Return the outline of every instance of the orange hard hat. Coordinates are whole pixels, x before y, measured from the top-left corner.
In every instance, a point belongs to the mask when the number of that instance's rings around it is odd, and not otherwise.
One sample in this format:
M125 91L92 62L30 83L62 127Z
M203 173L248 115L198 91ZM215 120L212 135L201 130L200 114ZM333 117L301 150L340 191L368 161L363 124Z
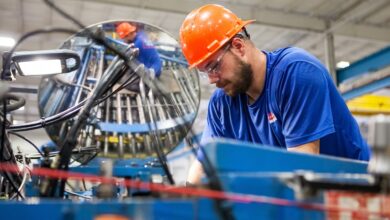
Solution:
M136 26L133 25L127 22L122 22L124 23L119 24L116 29L117 34L118 34L121 39L125 38L128 34L133 32L136 31Z
M232 12L221 5L209 4L196 9L189 13L183 22L180 31L180 41L183 53L190 65L190 69L198 65L207 59L238 33L246 25L253 22L254 20L243 21Z

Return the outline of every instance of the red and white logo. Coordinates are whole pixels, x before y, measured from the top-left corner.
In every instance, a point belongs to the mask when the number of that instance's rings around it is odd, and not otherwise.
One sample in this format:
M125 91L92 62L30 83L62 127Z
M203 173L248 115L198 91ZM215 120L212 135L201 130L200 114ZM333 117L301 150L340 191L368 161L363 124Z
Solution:
M271 112L267 114L268 119L269 123L273 123L276 122L277 119L275 115L273 115L275 114Z

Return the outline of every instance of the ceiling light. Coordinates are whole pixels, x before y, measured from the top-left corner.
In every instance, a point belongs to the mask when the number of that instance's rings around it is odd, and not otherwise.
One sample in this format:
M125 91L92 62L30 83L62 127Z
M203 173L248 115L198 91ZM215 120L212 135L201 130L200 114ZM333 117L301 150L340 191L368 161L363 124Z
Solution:
M59 60L36 60L32 61L28 61L22 62L19 63L20 67L20 68L25 75L44 75L60 73L62 72L61 61Z
M77 52L69 50L58 49L56 50L27 51L19 51L12 54L11 61L11 65L10 69L12 73L21 76L44 75L48 75L64 73L68 73L74 71L78 69L80 65L80 58Z
M349 62L345 61L341 61L336 64L337 68L345 68L349 66L351 64Z
M14 39L9 37L0 37L0 46L7 47L13 47L15 44L16 43Z

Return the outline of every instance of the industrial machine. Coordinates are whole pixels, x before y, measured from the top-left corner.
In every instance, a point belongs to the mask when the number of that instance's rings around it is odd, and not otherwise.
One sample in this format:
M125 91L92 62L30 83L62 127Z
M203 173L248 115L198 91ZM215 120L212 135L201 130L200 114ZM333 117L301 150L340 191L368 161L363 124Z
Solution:
M13 74L23 75L42 74L49 75L43 78L39 87L38 97L40 120L16 126L7 118L3 117L2 128L7 131L2 134L12 133L40 128L45 129L51 139L35 154L26 155L22 152L15 156L8 138L1 138L4 142L4 158L13 158L12 163L17 164L17 158L26 166L57 168L63 170L74 170L97 175L102 172L124 178L174 184L166 163L166 155L182 144L195 117L199 101L199 91L198 74L196 70L190 71L181 53L176 40L167 33L154 26L135 21L110 21L86 28L65 41L59 50L31 52L18 52L5 55L5 69L10 70L3 73L3 80L11 79ZM63 197L66 193L64 182L59 185L52 179L39 178L31 182L32 186L27 194L32 196ZM123 43L118 37L115 30L118 25L125 22L137 27L137 33L142 33L141 49L132 44ZM26 175L15 172L19 181L9 180L2 182L4 197L20 197L18 190L26 186ZM48 65L53 61L57 60L62 69L49 73L38 66L45 73L31 73L32 66L25 68L27 62L37 62L41 65ZM24 105L22 97L8 94L4 91L5 112L8 113ZM150 63L138 58L157 53L158 70L151 70ZM126 196L143 192L135 190L126 191ZM152 76L152 72L160 71L159 77ZM108 197L118 197L112 191ZM102 196L100 188L95 192ZM99 44L97 38L104 42ZM90 187L89 192L96 190ZM17 189L14 185L20 185Z
M80 54L82 64L79 70L71 73L52 76L42 80L39 91L39 108L42 117L49 117L76 105L85 100L103 74L110 74L114 71L121 71L123 76L111 89L113 91L119 88L120 82L130 82L126 87L91 109L88 119L89 123L80 130L78 147L95 146L104 157L123 158L143 158L154 154L151 130L159 130L158 139L162 141L163 150L166 154L175 147L185 135L184 130L179 130L177 126L190 124L194 118L199 100L199 87L196 72L187 69L176 42L173 38L164 32L150 25L132 22L138 27L138 32L146 32L149 39L145 39L151 45L144 45L159 53L162 65L161 70L161 77L154 79L166 87L165 96L161 96L155 89L148 89L148 85L143 82L137 75L123 65L117 66L119 62L112 53L103 47L99 46L86 36L79 34L66 41L62 47L76 51ZM45 127L47 132L56 144L66 135L70 122L68 121ZM103 30L105 36L115 36L115 27L119 22L108 22L91 27L91 31ZM111 37L106 37L107 41L119 49L125 50L127 45ZM142 51L137 48L135 50Z
M206 174L204 187L187 187L175 185L167 163L167 154L184 145L192 146L183 155L193 151L200 145L191 130L191 125L196 116L199 100L198 71L189 69L174 38L159 28L141 22L129 21L112 21L101 23L84 29L65 41L60 50L10 53L5 55L0 94L1 103L0 204L1 219L220 219L381 219L390 218L390 179L390 139L390 123L385 121L373 122L371 141L374 151L372 160L368 163L324 156L316 156L284 151L276 148L221 139L213 141L201 148L206 156L204 167ZM8 93L4 82L14 74L24 75L39 74L32 71L32 65L26 67L23 62L34 61L39 56L58 64L59 68L46 72L39 87L38 97L41 120L21 125L14 125L8 116L14 110L24 105L23 98ZM122 22L128 22L137 27L137 31L145 33L145 46L157 53L161 68L161 76L153 79L149 65L140 61L141 49L119 41L114 29ZM15 152L8 138L9 134L38 128L45 129L51 139L34 154Z

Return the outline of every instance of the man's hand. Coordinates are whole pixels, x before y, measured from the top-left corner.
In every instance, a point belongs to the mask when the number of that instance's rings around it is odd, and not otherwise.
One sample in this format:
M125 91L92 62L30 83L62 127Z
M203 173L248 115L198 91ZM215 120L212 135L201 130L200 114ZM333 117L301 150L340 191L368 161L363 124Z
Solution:
M286 148L290 151L306 153L313 154L319 154L320 150L320 140L316 140L316 141L311 142L301 145L294 147Z
M188 184L194 185L198 185L201 183L201 179L204 173L201 163L196 159L195 159L190 168L189 173L187 179Z

